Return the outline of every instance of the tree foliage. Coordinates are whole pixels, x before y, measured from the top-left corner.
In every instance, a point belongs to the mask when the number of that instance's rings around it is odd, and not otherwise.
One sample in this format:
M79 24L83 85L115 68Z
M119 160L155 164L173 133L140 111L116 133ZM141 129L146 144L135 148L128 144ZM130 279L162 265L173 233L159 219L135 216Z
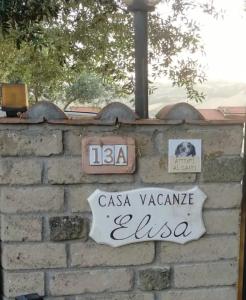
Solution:
M99 105L103 104L103 102L107 103L111 101L115 95L115 91L113 90L111 86L107 86L96 74L89 74L84 72L70 85L65 88L65 100L63 101L65 105L64 110L73 102L83 103L87 103L92 102Z
M38 38L41 33L42 29L41 22L48 22L54 18L57 18L59 13L62 2L51 0L41 0L43 1L35 0L0 0L0 24L3 37L7 35L12 31L10 30L14 30L19 34L16 37L16 42L18 49L23 41L31 42L35 44L37 42Z
M133 22L133 15L128 13L122 0L0 0L0 23L3 41L0 46L0 63L6 66L0 70L1 79L6 80L16 78L26 81L32 88L37 98L61 89L65 82L69 87L84 72L100 76L103 82L114 87L120 94L133 93L134 65ZM152 65L152 77L155 78L161 75L171 79L174 85L186 88L188 97L199 101L204 98L195 88L195 84L203 82L205 77L198 58L204 51L202 46L199 25L192 17L193 12L197 10L210 14L215 15L215 10L211 3L188 0L163 0L166 10L165 15L159 15L158 10L150 14L149 47L149 61ZM14 49L15 44L21 50ZM12 46L12 54L10 50Z

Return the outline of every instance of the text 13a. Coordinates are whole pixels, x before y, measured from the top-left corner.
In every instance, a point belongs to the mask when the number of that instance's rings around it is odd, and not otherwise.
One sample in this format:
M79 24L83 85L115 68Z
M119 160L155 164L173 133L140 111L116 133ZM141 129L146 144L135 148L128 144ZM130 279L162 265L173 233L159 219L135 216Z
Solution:
M89 145L89 162L91 166L107 165L122 166L126 166L128 163L128 149L127 145Z

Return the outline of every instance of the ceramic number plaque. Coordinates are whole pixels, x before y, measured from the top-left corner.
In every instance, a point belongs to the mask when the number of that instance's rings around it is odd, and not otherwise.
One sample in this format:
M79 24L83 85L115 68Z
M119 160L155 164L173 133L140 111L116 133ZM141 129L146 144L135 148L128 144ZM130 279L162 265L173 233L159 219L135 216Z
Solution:
M82 166L85 173L92 174L105 174L128 173L133 173L135 170L135 140L129 137L111 136L105 137L87 137L82 140Z
M114 247L132 243L147 241L169 241L183 244L190 241L198 239L205 233L205 229L202 217L202 209L206 196L197 186L191 189L184 191L178 191L161 188L146 188L129 191L112 193L96 190L88 199L93 215L93 220L90 235L97 243L110 245Z
M196 173L201 172L201 140L197 139L170 139L168 147L168 172L173 173Z

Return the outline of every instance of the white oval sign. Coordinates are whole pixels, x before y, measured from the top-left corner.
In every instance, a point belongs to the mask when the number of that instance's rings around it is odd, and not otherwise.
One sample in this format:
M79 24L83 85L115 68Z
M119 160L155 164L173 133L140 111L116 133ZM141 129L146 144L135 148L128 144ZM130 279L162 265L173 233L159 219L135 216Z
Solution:
M191 189L184 191L178 191L161 188L145 188L128 191L111 193L97 190L90 196L88 200L92 210L93 220L90 235L97 243L109 245L115 247L127 244L146 241L169 241L183 244L189 241L198 239L206 232L202 217L202 209L206 196L197 186Z

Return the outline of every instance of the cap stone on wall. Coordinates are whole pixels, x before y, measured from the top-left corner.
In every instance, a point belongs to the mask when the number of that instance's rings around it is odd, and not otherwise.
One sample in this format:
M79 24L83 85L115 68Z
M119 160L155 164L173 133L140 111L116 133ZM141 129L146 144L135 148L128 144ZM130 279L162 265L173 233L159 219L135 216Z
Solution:
M129 107L122 103L118 102L113 102L104 107L98 114L96 117L96 119L98 119L102 121L106 121L117 122L115 121L122 122L134 122L135 120L139 118Z
M205 120L205 119L201 113L195 108L191 105L187 103L183 102L179 103L177 103L172 105L168 105L164 107L157 113L156 118L162 120Z
M56 105L55 104L48 101L40 101L35 104L26 111L21 117L27 119L42 121L47 120L45 121L54 120L63 120L67 119L67 117L65 113Z

